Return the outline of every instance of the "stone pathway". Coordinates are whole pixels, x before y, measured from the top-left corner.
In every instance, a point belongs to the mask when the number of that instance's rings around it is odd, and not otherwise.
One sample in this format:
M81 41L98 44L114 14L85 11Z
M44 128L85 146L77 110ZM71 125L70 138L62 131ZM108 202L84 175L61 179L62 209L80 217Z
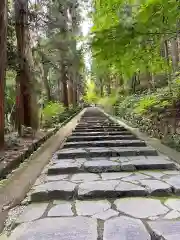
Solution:
M30 198L30 202L16 219L13 230L9 239L14 240L43 240L47 239L60 240L176 240L180 240L180 197L180 177L179 166L165 156L159 154L156 150L149 146L143 141L138 139L124 128L112 122L101 112L95 108L88 108L81 120L73 132L64 145L63 149L56 152L51 161L37 180L29 194Z

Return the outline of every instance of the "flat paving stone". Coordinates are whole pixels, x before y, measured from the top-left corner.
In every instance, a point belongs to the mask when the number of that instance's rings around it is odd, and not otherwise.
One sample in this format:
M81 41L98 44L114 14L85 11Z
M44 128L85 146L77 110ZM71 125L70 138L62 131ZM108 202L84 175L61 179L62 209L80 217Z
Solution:
M69 176L68 174L58 174L60 175L55 175L47 176L46 179L47 182L53 181L66 180L70 177Z
M50 182L40 185L36 186L31 194L31 201L37 202L38 201L44 201L54 199L69 199L73 197L76 184L66 181L58 181L54 182Z
M101 176L103 180L110 180L117 179L121 179L125 177L127 177L133 174L132 172L117 172L119 173L114 172L111 172L107 173L101 173Z
M166 183L159 180L154 180L150 179L152 180L139 180L139 181L142 185L146 187L151 194L151 195L166 196L171 193L172 193L172 189L170 185Z
M136 169L141 170L152 169L150 170L162 169L160 170L165 169L175 169L176 167L174 163L164 159L160 158L157 155L157 158L141 160L135 160L130 162L136 167Z
M37 219L41 217L42 217L42 216L47 208L48 207L48 203L38 203L36 204L31 204L27 206L23 212L18 218L16 221L16 224L20 224L20 223L32 221Z
M176 211L177 210L173 210L170 212L166 214L168 215L165 215L163 219L167 219L170 220L180 218L180 212Z
M48 173L49 175L53 174L66 173L74 173L80 171L81 165L81 164L74 162L76 163L59 163L55 164L48 169Z
M90 181L99 180L100 178L98 174L90 173L79 173L77 174L73 174L71 178L71 181L74 182L85 182Z
M99 181L91 182L81 183L79 186L78 193L78 197L83 198L87 196L96 197L96 196L100 197L104 195L110 194L115 192L115 188L119 183L119 181L115 180L110 180L108 181Z
M159 171L160 172L156 171L142 171L144 172L140 172L148 176L153 177L159 179L165 175L163 172Z
M83 140L87 141L91 141L106 140L133 140L138 139L135 136L131 135L100 135L98 136L70 136L67 140L67 142L74 142L74 141L78 142Z
M112 209L108 209L108 210L98 213L92 216L94 218L100 219L105 221L106 220L111 219L109 218L115 217L119 215L119 212L116 211Z
M117 210L124 213L136 218L142 218L157 217L155 216L166 214L169 210L168 208L163 205L160 201L160 200L155 199L139 198L128 198L126 199L119 199L115 200L114 204L116 205Z
M150 227L153 232L158 238L156 239L171 240L179 240L180 238L180 221L167 221L163 220L165 221L156 221L148 222L149 227Z
M70 158L77 157L77 156L81 157L85 157L87 156L87 152L83 149L79 148L75 148L69 149L70 148L66 149L63 149L57 152L56 153L59 159Z
M121 167L121 164L119 163L106 160L103 160L99 161L88 161L84 163L84 167L87 171L92 172L107 172L111 171L115 172L120 171Z
M121 165L121 170L124 171L135 171L136 170L135 166L128 162L123 162Z
M49 210L48 215L50 217L59 217L68 216L72 216L74 215L71 208L72 208L71 203L69 202L63 202L63 201L57 205L53 207Z
M104 135L102 136L107 135L105 136L110 135L132 135L132 133L127 131L128 132L123 132L117 131L111 132L97 131L87 132L83 132L75 131L77 132L73 132L72 135L73 136L97 136Z
M136 181L151 178L149 176L139 173L134 173L133 175L122 178L123 181L133 182Z
M168 170L170 171L166 170L168 171L163 171L164 174L169 175L177 175L178 176L179 175L180 177L180 171L174 170Z
M47 239L52 240L50 239L57 240L97 240L97 223L96 219L89 218L85 217L71 217L65 218L61 217L63 218L48 218L37 220L33 222L29 223L25 223L20 225L15 229L10 237L10 240L43 240Z
M125 148L121 147L112 147L114 148L110 148L112 149L116 152L118 156L139 156L143 155L145 156L150 155L155 156L157 155L157 151L154 149L150 147L123 147Z
M129 162L129 159L126 157L114 156L116 157L110 157L109 160L112 161L123 163L125 162Z
M88 147L119 147L138 146L146 146L145 142L140 140L110 140L92 141L87 141L83 140L85 141L71 142L66 142L64 146L64 148L72 148L79 147L77 148Z
M170 177L166 179L164 179L164 181L171 185L173 187L173 191L177 194L179 195L180 193L180 176L174 176Z
M111 206L110 202L106 200L92 201L78 201L77 199L76 204L76 211L78 215L83 216L92 216L96 214L101 213L111 208Z
M175 210L180 211L180 199L168 199L167 202L166 200L164 204L170 208L171 209Z
M131 183L118 181L119 180L109 180L105 181L98 181L82 183L79 186L78 192L78 196L81 200L81 198L92 197L107 197L126 196L144 196L148 193L146 189L142 187Z
M116 217L116 218L105 221L104 228L103 240L151 240L150 234L147 231L145 227L142 222L138 219L134 219L129 217L123 216L119 217Z

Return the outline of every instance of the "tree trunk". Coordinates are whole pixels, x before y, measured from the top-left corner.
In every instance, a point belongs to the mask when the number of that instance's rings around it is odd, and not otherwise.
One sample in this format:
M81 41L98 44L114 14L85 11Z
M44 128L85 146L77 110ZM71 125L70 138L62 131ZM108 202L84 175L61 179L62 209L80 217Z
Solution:
M50 88L48 80L47 76L48 77L49 68L48 68L44 66L43 68L44 70L44 74L43 78L44 82L44 86L46 93L48 102L52 101L51 91Z
M74 81L73 88L73 106L75 107L77 104L78 100L77 95L78 97L78 92L77 85Z
M38 112L37 101L34 86L34 80L32 76L33 75L32 70L33 61L32 58L32 54L30 44L29 34L28 21L28 1L20 0L15 0L14 4L15 10L15 22L17 42L17 47L19 59L19 69L17 78L18 82L15 84L19 85L19 89L20 89L18 98L20 102L17 108L20 112L17 113L19 117L19 124L18 129L21 129L21 125L32 127L35 131L38 127Z
M175 73L178 69L179 60L178 49L178 45L176 37L175 39L174 37L171 41L171 49L172 59L173 69Z
M107 91L108 97L111 93L111 81L110 83L111 79L108 79L107 87Z
M68 101L70 105L74 105L73 102L73 84L71 80L69 80L68 83Z
M68 96L67 80L67 76L65 67L63 64L62 71L62 76L63 90L63 103L66 108L68 108L69 107Z
M3 149L4 145L4 124L5 126L4 119L4 100L5 82L6 64L6 60L7 54L6 49L8 48L6 47L7 41L7 1L5 0L0 0L0 150Z
M164 41L165 55L168 67L168 73L167 71L168 77L168 84L170 92L171 92L172 89L171 88L172 81L171 76L171 69L169 55L168 41L166 40Z

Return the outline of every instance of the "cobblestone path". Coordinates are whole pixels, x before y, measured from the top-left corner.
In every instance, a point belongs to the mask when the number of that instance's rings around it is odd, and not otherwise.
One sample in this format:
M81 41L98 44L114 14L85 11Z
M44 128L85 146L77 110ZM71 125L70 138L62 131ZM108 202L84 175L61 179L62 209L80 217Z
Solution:
M37 180L30 193L30 202L25 208L22 214L17 218L15 227L10 237L11 240L109 240L180 240L180 190L180 177L179 166L165 156L159 153L151 147L146 145L144 141L140 140L125 129L108 119L101 111L96 108L88 108L71 135L67 140L63 148L55 153L50 163L45 169L42 174Z

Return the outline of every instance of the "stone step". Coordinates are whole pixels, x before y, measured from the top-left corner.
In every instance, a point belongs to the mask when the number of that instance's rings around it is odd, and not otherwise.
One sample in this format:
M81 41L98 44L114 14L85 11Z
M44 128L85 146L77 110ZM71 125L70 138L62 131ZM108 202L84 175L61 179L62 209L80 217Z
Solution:
M104 127L106 128L102 127L95 127L91 128L80 128L76 129L76 128L72 131L75 132L93 132L98 131L96 132L100 131L98 132L104 131L109 132L113 131L114 132L122 132L127 131L125 128L121 127Z
M53 165L48 168L48 173L49 175L62 174L69 174L83 172L99 173L108 172L120 172L124 171L147 170L160 170L164 169L167 170L171 170L176 169L176 167L175 163L165 158L157 156L158 157L144 157L138 156L140 157L121 157L101 158L83 159L68 159L70 160L57 159L53 160Z
M86 147L88 148L71 148L63 149L57 152L58 157L59 159L72 158L76 157L77 158L84 158L103 157L124 156L157 156L158 154L156 150L150 147L115 147L109 148L97 147L91 148Z
M76 129L81 128L92 128L105 127L103 128L110 127L116 127L114 128L119 127L121 126L119 124L107 123L109 124L105 123L100 122L102 123L91 124L87 123L89 124L78 124L76 127Z
M132 133L128 131L115 131L111 132L103 131L99 131L85 132L73 131L72 134L72 136L96 136L103 135L107 136L116 135L132 135Z
M84 140L85 141L94 141L103 140L101 141L110 140L136 140L137 138L136 136L132 135L106 135L108 136L104 135L99 135L95 136L72 136L68 137L67 142L80 142Z
M63 147L66 148L74 148L91 147L128 147L133 146L133 147L137 146L138 147L142 146L146 146L145 142L140 140L116 140L112 141L110 140L108 141L91 141L73 142L66 142Z
M54 201L47 203L29 204L16 220L16 227L8 239L11 240L19 239L23 240L34 239L32 240L48 239L46 238L57 240L59 239L64 240L96 240L100 239L109 240L115 240L119 239L128 240L150 240L154 239L173 240L180 240L180 223L179 219L180 215L179 210L180 201L177 197L173 199L169 198L164 199L144 198L138 198L118 199L114 200L108 199L103 200L85 201Z
M167 176L163 178L159 178L151 177L152 173L149 173L149 176L145 174L141 173L137 173L133 175L132 173L122 176L126 173L102 173L101 176L104 180L100 180L97 178L92 182L93 176L91 175L88 182L88 177L89 173L87 173L87 177L83 174L82 178L86 179L84 182L80 181L81 173L75 174L70 177L71 180L62 180L56 181L52 181L41 184L34 187L31 193L31 202L37 202L53 200L60 200L81 199L79 200L87 199L106 198L129 197L152 196L160 197L167 196L179 195L180 189L180 184L178 186L178 181L180 182L180 175L175 176L171 175ZM111 175L116 174L116 176L112 176L113 179L111 179ZM99 179L101 177L98 175Z

